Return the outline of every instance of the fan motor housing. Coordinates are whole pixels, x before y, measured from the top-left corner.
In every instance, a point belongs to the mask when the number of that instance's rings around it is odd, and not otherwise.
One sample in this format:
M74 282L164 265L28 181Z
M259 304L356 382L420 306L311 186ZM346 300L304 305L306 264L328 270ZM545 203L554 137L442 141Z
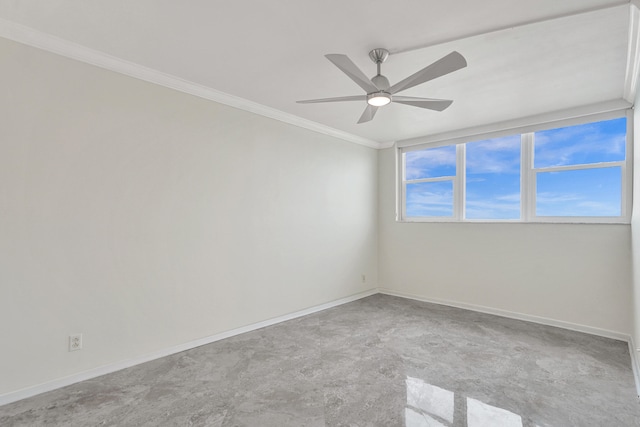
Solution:
M385 91L389 89L390 85L388 79L384 76L380 74L379 74L371 78L372 83L379 89L382 91Z

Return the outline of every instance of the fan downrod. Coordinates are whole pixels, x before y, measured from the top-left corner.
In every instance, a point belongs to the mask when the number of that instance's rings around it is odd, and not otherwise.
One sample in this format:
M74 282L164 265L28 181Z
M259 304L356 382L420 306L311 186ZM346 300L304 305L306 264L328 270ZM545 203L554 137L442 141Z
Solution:
M385 91L389 89L390 85L388 80L385 76L381 75L381 64L386 61L389 55L389 51L385 49L381 48L377 48L370 51L369 56L376 65L377 69L377 73L371 80L377 88L381 91ZM392 99L388 96L389 101L387 103ZM380 104L385 106L386 104Z

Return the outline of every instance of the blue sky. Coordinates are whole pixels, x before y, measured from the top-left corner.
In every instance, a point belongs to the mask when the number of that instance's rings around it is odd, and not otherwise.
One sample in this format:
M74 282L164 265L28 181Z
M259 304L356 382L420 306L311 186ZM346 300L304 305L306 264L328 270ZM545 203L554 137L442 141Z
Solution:
M466 218L471 219L518 219L520 215L520 135L468 143L466 147ZM621 171L619 167L567 171L539 172L537 176L536 213L541 216L617 216L621 214ZM625 160L626 118L605 121L544 131L535 133L534 158L534 168L540 168ZM451 181L407 184L407 216L453 216L453 185ZM455 146L449 146L406 153L405 172L407 180L448 176L454 176L456 171Z

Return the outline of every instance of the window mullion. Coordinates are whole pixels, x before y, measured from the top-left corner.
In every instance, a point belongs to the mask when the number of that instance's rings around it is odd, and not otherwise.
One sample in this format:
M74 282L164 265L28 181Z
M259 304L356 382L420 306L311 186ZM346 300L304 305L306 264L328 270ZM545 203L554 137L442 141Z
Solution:
M406 187L405 164L405 153L400 150L396 150L396 167L398 172L396 174L397 179L396 186L396 194L400 196L396 196L396 221L404 221L406 218Z
M626 115L626 122L627 126L626 131L626 154L625 161L622 167L622 190L621 203L622 201L621 212L622 216L629 220L630 220L632 212L633 194L633 176L632 169L634 154L633 152L634 148L634 117L633 110L629 110Z
M402 181L402 188L401 209L400 213L401 217L401 220L405 221L407 217L406 214L406 200L407 200L406 196L407 188L406 181Z
M534 134L532 133L521 134L521 221L530 221L535 215L535 174L533 171L533 157L534 153L533 148L533 144Z
M465 152L466 144L458 144L456 147L456 177L454 181L454 217L459 221L463 221L465 218L465 198L466 176L466 159Z
M547 167L542 167L534 169L537 172L557 172L570 171L592 169L601 169L615 167L622 167L625 162L623 161L617 161L613 162L587 163L578 164L557 166Z
M438 182L449 181L453 181L457 178L454 176L440 176L442 177L426 178L406 180L405 179L405 183L412 184L422 183L429 182Z

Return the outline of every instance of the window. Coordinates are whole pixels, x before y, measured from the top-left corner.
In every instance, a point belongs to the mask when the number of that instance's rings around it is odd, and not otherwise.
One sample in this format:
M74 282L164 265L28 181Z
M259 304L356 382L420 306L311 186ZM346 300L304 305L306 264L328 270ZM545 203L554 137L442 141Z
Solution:
M520 207L521 139L518 135L469 143L465 146L465 184L465 218L490 220L497 219L520 219Z
M533 135L533 169L536 187L535 198L535 215L541 217L622 217L623 170L625 165L626 143L626 117L610 120L537 132Z
M609 115L588 123L569 123L562 127L535 129L531 132L432 147L416 146L400 148L401 157L400 220L409 221L494 221L627 223L630 215L630 145L627 141L628 118L619 113L613 116Z
M453 217L453 185L456 174L456 146L446 146L424 151L414 151L405 154L406 196L406 211L408 216L415 217Z

